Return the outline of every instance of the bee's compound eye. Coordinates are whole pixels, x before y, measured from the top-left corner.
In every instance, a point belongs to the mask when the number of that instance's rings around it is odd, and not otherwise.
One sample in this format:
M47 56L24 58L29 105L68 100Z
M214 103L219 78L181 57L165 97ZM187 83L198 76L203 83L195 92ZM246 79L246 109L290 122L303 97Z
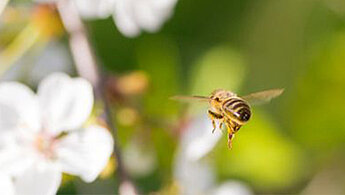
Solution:
M240 116L240 120L244 121L248 121L250 119L251 115L250 111L249 111L246 109L241 109L239 112Z
M218 96L217 98L216 96L215 101L220 102L220 100Z

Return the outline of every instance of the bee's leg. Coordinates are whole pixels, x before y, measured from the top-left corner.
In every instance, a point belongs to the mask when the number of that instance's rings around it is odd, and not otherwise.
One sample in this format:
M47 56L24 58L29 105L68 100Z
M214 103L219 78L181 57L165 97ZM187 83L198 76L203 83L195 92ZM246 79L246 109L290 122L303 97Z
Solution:
M233 126L231 122L232 121L227 120L225 120L225 124L227 129L228 134L233 134L236 132L233 130Z
M213 128L212 132L213 134L216 129L216 125L215 120L218 120L223 119L223 116L213 112L210 110L208 110L209 117L210 117L212 122Z
M235 135L236 134L233 134L229 133L228 136L228 148L231 149L232 147L232 140L234 139Z
M231 149L232 147L232 141L235 135L234 136L235 132L234 129L232 128L234 128L231 122L232 121L226 120L225 123L227 128L228 134L228 148Z
M212 128L212 132L213 134L216 129L216 127L215 120L212 120L213 130Z
M223 123L225 122L221 121L219 124L219 129L222 129Z

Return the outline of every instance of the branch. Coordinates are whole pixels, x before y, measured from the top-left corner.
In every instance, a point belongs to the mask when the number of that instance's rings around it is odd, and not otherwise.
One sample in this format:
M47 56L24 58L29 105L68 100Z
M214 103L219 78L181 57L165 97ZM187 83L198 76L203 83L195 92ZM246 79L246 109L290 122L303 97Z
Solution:
M75 62L77 70L79 75L90 81L93 86L95 90L96 97L101 99L103 103L104 109L104 114L105 120L109 128L112 130L114 138L114 152L117 162L118 171L118 175L120 179L120 184L119 188L120 194L124 193L133 192L132 194L136 194L135 188L131 181L129 180L128 175L123 165L120 148L118 144L117 135L118 130L115 126L112 121L112 116L108 101L105 95L105 87L102 72L100 71L94 56L89 40L88 40L86 31L77 9L72 1L68 0L61 0L57 2L57 7L66 30L69 35L69 43L73 58Z

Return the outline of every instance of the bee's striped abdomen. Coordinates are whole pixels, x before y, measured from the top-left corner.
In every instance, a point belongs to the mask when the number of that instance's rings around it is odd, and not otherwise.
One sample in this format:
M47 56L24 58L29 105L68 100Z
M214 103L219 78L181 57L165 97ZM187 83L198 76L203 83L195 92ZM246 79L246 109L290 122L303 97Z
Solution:
M242 99L238 97L232 97L227 100L224 101L223 105L223 109L224 111L229 113L231 116L235 117L236 121L237 121L242 124L246 122L250 119L251 114L251 110L250 107L247 102Z

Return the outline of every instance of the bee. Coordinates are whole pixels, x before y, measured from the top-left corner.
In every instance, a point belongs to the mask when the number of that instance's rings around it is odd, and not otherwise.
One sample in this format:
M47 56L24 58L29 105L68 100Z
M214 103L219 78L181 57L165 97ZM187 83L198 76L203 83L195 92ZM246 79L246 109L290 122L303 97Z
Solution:
M213 127L212 134L216 129L216 121L220 122L219 123L219 130L225 124L227 130L228 136L228 146L230 150L232 147L232 142L234 138L236 132L238 132L241 127L249 121L252 115L251 106L255 104L260 104L268 102L272 99L282 94L285 89L272 89L258 92L243 96L239 96L233 92L221 89L213 91L209 97L201 96L175 96L171 99L178 100L198 100L204 102L208 102L209 106L208 113L209 117L211 120Z

